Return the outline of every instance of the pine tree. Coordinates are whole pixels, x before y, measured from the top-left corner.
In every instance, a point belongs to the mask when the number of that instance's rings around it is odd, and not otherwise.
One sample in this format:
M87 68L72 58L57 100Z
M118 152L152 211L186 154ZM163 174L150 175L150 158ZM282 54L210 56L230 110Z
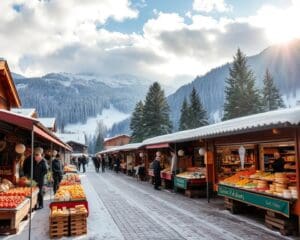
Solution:
M170 109L165 96L164 92L158 82L154 82L150 87L146 97L144 108L143 129L144 127L144 139L147 138L156 136L170 133L172 129L172 124L169 117Z
M94 152L96 153L102 150L103 150L104 146L104 139L106 135L107 130L105 125L104 125L103 121L98 121L97 124L96 134L95 147Z
M186 98L184 98L181 109L181 114L179 122L179 130L184 130L189 129L189 106Z
M143 118L144 106L142 101L139 101L136 105L134 111L132 115L130 124L130 128L132 132L132 142L141 142L143 139L144 130L143 127Z
M195 128L207 125L208 123L207 115L205 110L202 104L198 94L195 88L193 87L190 97L189 116L189 129Z
M276 109L285 107L282 97L279 91L276 87L274 83L273 78L270 73L268 69L266 69L266 72L264 78L264 87L262 92L263 96L263 106L265 111L267 111L276 110Z
M253 72L248 68L247 63L246 56L238 49L233 62L232 66L229 70L229 77L226 81L225 94L224 115L223 120L226 120L238 117L244 116L261 112L262 108L261 98L258 90L255 86L255 78Z

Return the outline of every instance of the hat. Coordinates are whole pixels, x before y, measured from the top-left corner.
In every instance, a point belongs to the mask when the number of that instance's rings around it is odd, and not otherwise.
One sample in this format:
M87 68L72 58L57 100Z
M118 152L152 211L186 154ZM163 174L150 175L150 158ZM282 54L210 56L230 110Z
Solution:
M34 149L34 153L37 154L43 154L43 149L44 148L38 147Z

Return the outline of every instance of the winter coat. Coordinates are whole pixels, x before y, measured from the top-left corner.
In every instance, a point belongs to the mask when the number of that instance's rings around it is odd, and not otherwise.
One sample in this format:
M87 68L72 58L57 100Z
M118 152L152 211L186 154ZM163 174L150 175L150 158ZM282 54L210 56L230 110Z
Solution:
M285 162L283 158L281 157L277 159L273 162L272 167L274 172L283 172L284 170L284 166Z
M47 166L45 160L46 159L42 159L41 161L37 163L38 162L34 161L33 172L33 179L36 181L39 188L42 188L44 184L44 177L47 173Z
M156 176L160 176L161 169L160 162L156 160L154 160L152 164L153 168L154 175Z
M31 176L31 156L27 157L24 161L23 166L23 172L26 177L30 178Z
M63 174L62 170L62 166L60 160L58 159L54 159L52 162L52 169L53 177L61 178Z
M100 166L100 159L97 157L92 157L92 159L96 168L99 168Z

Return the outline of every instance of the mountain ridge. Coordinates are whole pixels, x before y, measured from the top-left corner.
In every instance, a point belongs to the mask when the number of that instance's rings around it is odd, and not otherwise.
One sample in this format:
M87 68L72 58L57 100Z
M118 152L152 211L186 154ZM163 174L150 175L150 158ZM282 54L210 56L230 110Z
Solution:
M256 85L260 90L263 86L263 78L267 67L272 74L275 83L282 94L287 107L295 105L298 98L300 99L300 71L300 40L292 42L288 45L280 46L270 46L259 53L255 55L247 57L248 66L252 69L256 78ZM211 122L217 122L222 118L222 114L225 96L224 95L225 81L229 74L229 68L233 63L228 63L213 69L201 76L197 76L192 82L182 86L172 94L168 96L168 101L171 111L171 116L175 129L178 125L178 121L180 116L180 110L183 99L189 96L193 86L196 88L207 111Z

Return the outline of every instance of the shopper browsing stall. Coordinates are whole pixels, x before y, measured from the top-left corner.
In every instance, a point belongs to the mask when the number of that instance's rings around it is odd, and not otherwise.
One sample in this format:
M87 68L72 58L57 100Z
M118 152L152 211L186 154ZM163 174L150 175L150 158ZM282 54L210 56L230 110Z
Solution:
M58 154L56 154L55 158L52 162L52 166L53 182L53 190L55 194L56 192L59 184L62 179L63 174L61 161L60 159L60 155Z
M37 183L39 189L38 198L38 209L44 208L43 207L43 194L44 176L46 175L47 171L47 166L45 161L42 156L43 150L42 148L36 148L34 152L35 153L34 158L35 161L33 165L33 178Z
M160 159L161 159L160 154L160 152L157 152L156 155L156 157L152 164L154 173L154 189L159 190L159 186L161 185L161 178L160 174L161 170Z

